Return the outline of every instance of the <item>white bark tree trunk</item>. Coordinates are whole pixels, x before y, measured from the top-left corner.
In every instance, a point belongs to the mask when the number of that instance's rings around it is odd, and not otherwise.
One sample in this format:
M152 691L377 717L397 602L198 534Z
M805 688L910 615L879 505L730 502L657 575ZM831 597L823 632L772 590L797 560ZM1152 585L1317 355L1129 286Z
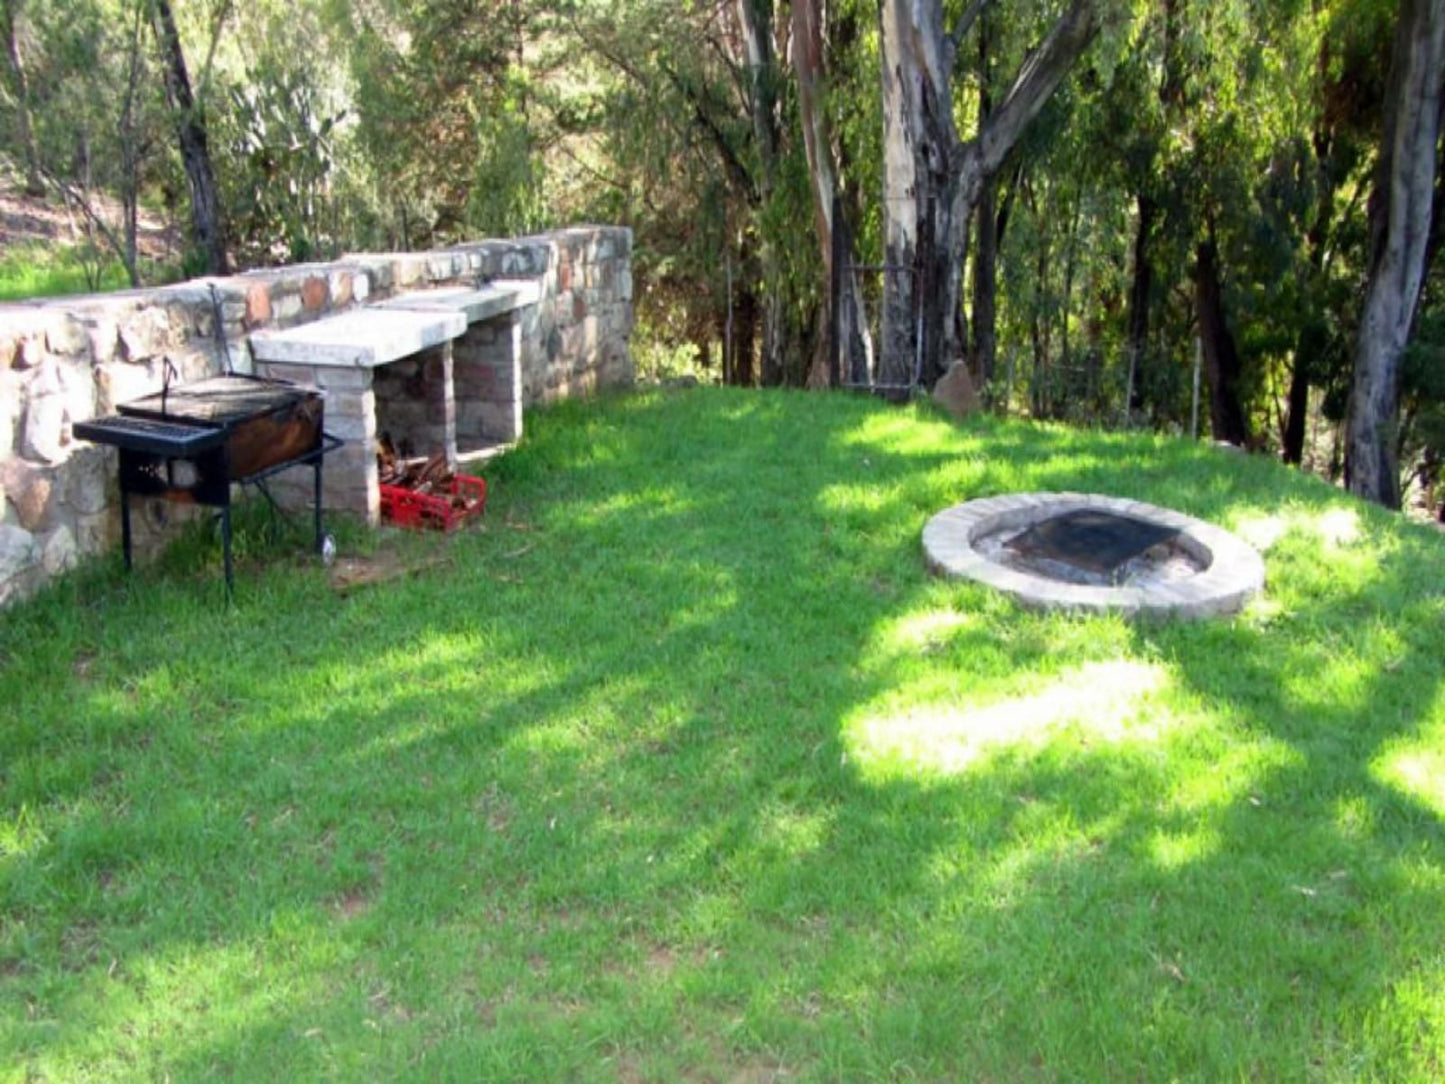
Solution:
M1394 437L1399 415L1400 361L1408 339L1426 267L1425 256L1429 245L1445 60L1445 0L1402 0L1387 91L1385 125L1371 213L1372 239L1371 267L1358 335L1348 438L1346 481L1351 492L1391 508L1400 508L1401 493Z
M880 0L884 130L884 224L886 273L879 369L881 382L907 384L919 375L929 385L963 355L966 340L961 299L968 227L983 181L993 175L1099 29L1099 0L1074 0L1020 68L1010 88L974 141L960 142L953 120L951 83L956 51L964 30L984 5L973 3L951 36L944 31L941 0Z
M764 202L771 198L777 173L778 149L777 86L778 76L772 41L772 6L760 0L736 0L735 9L749 77L749 111L762 168L760 195ZM779 385L784 379L784 357L783 296L779 258L770 240L763 238L761 258L766 289L763 326L764 332L761 373L763 385Z
M844 214L837 202L840 180L834 157L831 130L822 100L826 77L823 46L823 12L821 0L792 0L791 58L797 81L800 111L813 200L815 229L829 286L824 312L833 312L834 252L832 239L835 228L843 231L842 253L846 264L855 262L854 236L851 222L835 220L835 207L840 218ZM847 267L841 269L842 290L837 310L840 327L831 329L831 333L841 335L843 379L853 382L868 382L873 370L872 344L864 313L861 291L856 275Z

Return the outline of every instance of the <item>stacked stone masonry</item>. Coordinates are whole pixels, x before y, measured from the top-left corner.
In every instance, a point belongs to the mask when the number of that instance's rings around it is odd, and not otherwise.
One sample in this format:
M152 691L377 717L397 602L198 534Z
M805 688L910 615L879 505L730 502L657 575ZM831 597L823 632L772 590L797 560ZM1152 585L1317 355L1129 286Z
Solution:
M85 557L119 544L119 510L113 450L73 439L71 426L160 389L168 363L182 381L233 370L303 378L327 391L326 428L348 442L335 456L336 479L374 478L377 413L370 371L254 363L248 336L256 332L290 328L418 290L496 280L534 281L540 296L534 304L474 324L458 339L407 361L397 374L376 370L382 383L411 376L430 394L444 365L451 366L451 398L429 409L450 411L459 450L520 437L523 406L633 383L629 343L632 325L631 232L621 227L581 227L513 241L483 241L425 253L351 256L330 264L293 266L148 290L0 305L0 605L23 596ZM132 499L138 551L150 552L172 535L185 508ZM365 511L374 520L368 490L327 494L327 505ZM325 468L331 488L332 456Z

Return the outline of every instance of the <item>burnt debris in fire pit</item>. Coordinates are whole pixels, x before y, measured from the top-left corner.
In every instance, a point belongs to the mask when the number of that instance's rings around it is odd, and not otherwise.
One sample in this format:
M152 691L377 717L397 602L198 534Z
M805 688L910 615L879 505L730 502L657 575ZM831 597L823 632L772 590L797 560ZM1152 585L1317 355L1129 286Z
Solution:
M1180 565L1179 572L1189 574L1198 568L1175 542L1180 533L1178 529L1096 509L1078 509L1045 519L1001 541L999 556L1010 566L1067 582L1090 585L1118 585L1143 572L1168 579L1171 565Z

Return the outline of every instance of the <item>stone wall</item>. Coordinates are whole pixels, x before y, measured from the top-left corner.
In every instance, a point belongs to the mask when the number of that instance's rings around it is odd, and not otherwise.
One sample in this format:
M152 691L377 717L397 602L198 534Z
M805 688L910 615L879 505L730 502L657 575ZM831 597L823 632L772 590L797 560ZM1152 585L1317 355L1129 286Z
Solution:
M333 263L294 266L147 290L0 305L0 605L28 593L78 560L119 543L114 451L73 439L74 423L111 412L116 404L159 390L168 364L180 380L198 379L231 368L254 371L247 335L256 330L289 327L406 291L492 279L536 279L542 298L492 334L518 335L523 405L633 382L629 343L632 322L630 230L611 227L581 227L508 242L484 241L419 254L357 254ZM142 551L171 535L178 507L133 499L133 521ZM458 380L458 418L488 418L489 378Z

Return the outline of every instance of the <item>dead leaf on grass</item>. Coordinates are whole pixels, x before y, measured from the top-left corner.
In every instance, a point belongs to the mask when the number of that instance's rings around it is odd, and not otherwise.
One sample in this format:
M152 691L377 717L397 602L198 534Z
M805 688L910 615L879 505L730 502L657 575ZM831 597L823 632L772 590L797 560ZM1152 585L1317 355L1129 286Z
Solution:
M676 959L674 953L665 946L654 946L648 953L646 959L646 969L651 975L665 976L671 973L675 967Z
M407 561L395 553L386 551L374 555L340 558L333 565L329 573L329 581L332 588L340 594L345 594L358 588L386 582L418 574L450 562L447 554L434 554L418 560Z
M371 900L364 891L357 889L344 894L337 903L337 910L344 919L350 920L364 913L371 908Z

